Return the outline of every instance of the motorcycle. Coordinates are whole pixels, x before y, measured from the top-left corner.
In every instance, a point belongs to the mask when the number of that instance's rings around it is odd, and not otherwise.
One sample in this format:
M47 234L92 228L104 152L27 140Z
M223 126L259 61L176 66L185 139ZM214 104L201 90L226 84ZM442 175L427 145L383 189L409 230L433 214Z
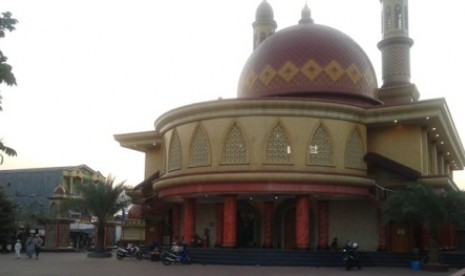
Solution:
M138 246L130 244L128 244L128 246L126 248L118 247L116 255L117 260L121 260L125 258L135 258L139 260L141 260L143 257L140 249Z
M162 255L161 258L163 264L165 265L169 265L172 263L179 263L177 262L191 265L191 260L189 255L185 247L184 245L184 247L180 247L176 248L174 247L170 250L164 250Z
M358 244L354 242L353 244L349 242L343 249L342 251L344 252L343 260L346 270L350 270L354 267L358 267L359 271L361 268L359 257L359 254L356 252L358 248Z

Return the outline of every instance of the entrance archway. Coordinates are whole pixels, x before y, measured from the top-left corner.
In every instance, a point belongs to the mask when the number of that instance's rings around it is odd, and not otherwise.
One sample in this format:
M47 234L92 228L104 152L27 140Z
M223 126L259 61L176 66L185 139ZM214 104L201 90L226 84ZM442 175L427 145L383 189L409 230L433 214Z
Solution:
M280 204L277 208L275 214L274 223L275 227L274 236L274 247L282 249L294 249L295 247L295 199L287 199Z
M260 219L260 215L256 208L249 203L240 201L237 206L237 243L238 247L247 248L256 248L260 243L260 227L261 223Z

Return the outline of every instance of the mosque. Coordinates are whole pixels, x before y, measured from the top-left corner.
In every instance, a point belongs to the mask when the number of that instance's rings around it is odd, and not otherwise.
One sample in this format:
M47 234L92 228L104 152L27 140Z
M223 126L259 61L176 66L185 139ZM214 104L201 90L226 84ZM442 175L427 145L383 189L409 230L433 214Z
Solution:
M409 252L414 248L427 249L425 230L401 225L383 225L380 204L389 191L410 182L419 182L439 188L459 189L453 181L453 171L464 169L465 152L444 98L420 100L420 93L410 79L410 52L413 42L409 35L408 0L381 0L382 14L382 35L378 46L382 56L382 85L378 84L373 66L363 49L347 35L333 28L315 23L306 4L297 25L278 30L271 5L265 0L258 5L253 24L253 50L245 64L238 83L237 98L196 103L171 110L157 118L152 130L133 133L118 134L114 137L123 147L145 153L145 180L129 192L135 204L129 211L123 235L126 240L139 240L148 244L154 239L167 243L178 240L190 243L198 234L204 247L298 249L326 250L333 239L357 241L363 251ZM442 248L453 249L457 247L458 232L451 226L445 226L441 242Z

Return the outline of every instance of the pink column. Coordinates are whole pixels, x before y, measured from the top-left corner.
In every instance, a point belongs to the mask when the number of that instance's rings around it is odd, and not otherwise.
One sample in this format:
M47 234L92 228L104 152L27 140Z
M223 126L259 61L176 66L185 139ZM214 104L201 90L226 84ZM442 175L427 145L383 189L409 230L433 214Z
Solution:
M173 241L181 242L180 238L180 234L181 208L179 204L175 204L173 205L172 214L172 223L171 221L172 237Z
M310 214L309 210L310 206L310 201L308 195L297 195L296 198L296 225L295 229L296 233L296 240L295 245L297 249L305 249L309 248L310 234L309 235L310 224L310 220L309 218Z
M226 195L224 199L224 203L223 226L223 247L235 247L237 244L237 232L236 234L237 228L237 204L236 195Z
M184 200L184 220L183 218L184 233L183 242L186 244L190 245L194 236L195 230L195 199L193 198L189 198Z
M216 213L216 239L215 246L218 247L222 246L223 242L223 221L224 209L224 205L223 203L219 203L217 204Z
M319 201L318 204L318 249L327 249L330 247L328 246L329 240L329 231L328 210L328 202L326 201Z
M273 206L274 202L264 202L263 219L264 232L264 236L263 247L266 248L272 248L273 244Z

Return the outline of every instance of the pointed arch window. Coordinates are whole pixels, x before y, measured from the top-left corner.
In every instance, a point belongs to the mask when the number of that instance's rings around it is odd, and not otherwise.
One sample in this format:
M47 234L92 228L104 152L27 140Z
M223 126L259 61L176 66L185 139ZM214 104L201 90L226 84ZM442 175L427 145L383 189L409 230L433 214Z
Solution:
M322 123L320 124L314 133L311 141L308 148L307 155L307 160L308 164L314 165L327 166L333 165L333 153L331 140L327 130Z
M176 131L174 131L171 138L169 150L168 163L168 171L177 170L177 169L181 169L182 153L180 140L178 135Z
M402 9L400 5L398 4L396 5L395 6L395 28L398 29L402 29L403 27L403 20Z
M405 21L404 28L407 32L409 28L408 23L408 8L406 5L404 8L404 23Z
M291 146L287 135L284 129L280 123L277 123L272 130L268 138L266 146L266 161L272 163L289 163L291 160Z
M246 141L243 135L242 131L236 123L228 130L226 137L223 150L223 156L222 163L232 164L245 163L247 160L247 148Z
M362 169L366 169L365 163L363 159L364 154L364 150L362 141L360 133L358 129L355 129L351 134L348 140L346 145L345 160L345 167L347 168Z
M386 7L384 18L384 25L385 31L389 31L387 30L391 29L392 20L391 17L391 9L390 7Z
M192 137L190 148L189 165L194 167L197 166L204 166L209 165L210 161L210 148L208 138L206 132L199 124L196 128Z

